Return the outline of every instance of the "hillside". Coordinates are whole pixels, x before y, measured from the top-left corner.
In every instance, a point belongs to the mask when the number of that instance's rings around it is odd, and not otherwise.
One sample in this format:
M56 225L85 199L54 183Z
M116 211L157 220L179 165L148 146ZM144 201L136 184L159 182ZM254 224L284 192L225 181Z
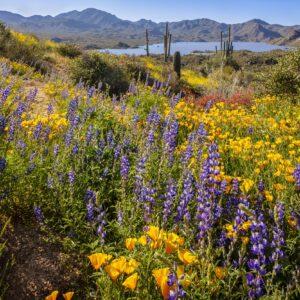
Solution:
M125 42L132 46L140 45L144 43L144 32L147 27L150 32L151 42L157 42L161 41L165 28L165 22L157 23L150 20L141 19L135 22L123 20L109 13L96 9L90 8L80 12L76 10L60 14L54 17L50 16L43 16L35 15L30 17L26 17L6 11L0 11L0 19L10 27L25 33L34 33L42 37L53 38L80 43L86 46L105 47L114 46L121 42ZM243 41L266 42L293 45L299 43L299 37L300 25L290 26L284 26L276 24L269 24L259 19L255 19L247 22L233 25L233 36L235 41ZM170 23L170 29L173 35L174 41L214 41L219 40L220 31L226 31L228 24L218 22L208 19L185 20Z

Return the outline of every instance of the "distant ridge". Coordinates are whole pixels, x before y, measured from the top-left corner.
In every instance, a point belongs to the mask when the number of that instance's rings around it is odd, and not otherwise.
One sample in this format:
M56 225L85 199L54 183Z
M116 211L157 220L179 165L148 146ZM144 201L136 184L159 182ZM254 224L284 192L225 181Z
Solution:
M142 19L135 22L121 19L114 15L107 12L92 8L81 11L76 10L60 14L54 17L50 16L41 16L37 15L28 17L6 11L0 11L0 19L10 27L19 31L29 33L33 33L39 36L77 42L87 45L101 46L105 47L121 41L133 45L139 45L144 43L144 33L146 28L148 28L152 42L160 42L164 33L165 26L164 22L156 23L150 20ZM234 41L243 41L264 42L280 44L295 45L300 44L300 25L290 26L286 26L275 24L271 24L259 19L254 19L243 23L233 24L232 28ZM220 36L220 32L227 30L228 24L218 22L205 18L193 20L185 20L177 22L170 22L170 29L173 35L173 41L218 41Z

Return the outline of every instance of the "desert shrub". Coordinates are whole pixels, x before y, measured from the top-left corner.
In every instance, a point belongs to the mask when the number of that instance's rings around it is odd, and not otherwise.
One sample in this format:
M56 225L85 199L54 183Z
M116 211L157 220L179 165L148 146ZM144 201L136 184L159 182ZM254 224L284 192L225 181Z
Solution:
M122 93L126 91L130 83L130 79L121 67L111 61L105 56L94 52L92 53L84 54L82 57L78 58L72 63L71 68L71 78L76 82L80 82L81 79L86 85L92 86L96 86L100 82L101 82L108 87L110 92L114 94Z
M263 75L264 79L266 92L271 95L278 96L282 98L287 98L294 102L296 101L300 94L300 50L296 51L290 52L283 57L278 60L278 64L276 65L270 70Z
M41 44L36 37L28 35L28 36L21 34L13 33L4 26L6 25L0 23L0 54L5 57L13 61L18 61L24 63L33 67L37 70L42 70L45 74L48 70L43 61L43 57L45 50Z
M146 76L146 69L143 63L127 57L118 57L106 54L101 54L94 52L91 53L87 53L75 60L71 66L71 78L77 82L81 80L86 84L90 86L96 86L100 82L101 82L108 87L111 94L118 94L126 92L132 79L139 80L137 79L145 80Z
M70 58L75 58L81 55L82 53L82 52L76 45L70 44L61 44L57 49L58 53L63 56Z

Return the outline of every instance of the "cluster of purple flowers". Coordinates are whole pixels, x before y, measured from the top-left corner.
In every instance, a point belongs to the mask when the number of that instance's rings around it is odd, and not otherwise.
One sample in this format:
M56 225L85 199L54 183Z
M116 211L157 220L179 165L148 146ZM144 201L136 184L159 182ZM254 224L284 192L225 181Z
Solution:
M5 170L7 163L5 158L1 157L0 158L0 173L1 173Z
M268 239L267 227L264 221L264 217L261 213L252 220L251 228L250 246L251 244L251 253L254 257L248 260L248 266L251 271L247 275L247 283L249 287L249 296L251 299L260 297L264 294L265 290L265 283L263 277L267 273L266 268L267 260L266 256L266 252L268 244Z
M130 163L128 157L125 155L124 154L121 158L120 172L121 176L122 179L127 180L128 178L130 167Z
M173 120L170 118L168 118L163 136L164 143L165 145L164 150L167 156L168 160L170 164L173 162L174 158L174 152L176 148L177 142L177 138L179 126L177 120Z
M163 204L163 221L164 225L166 225L170 219L171 216L173 212L173 209L174 207L177 194L177 187L174 180L172 179L170 179L167 185L166 192L166 193L164 196L165 200Z
M298 164L293 174L294 176L297 190L300 190L300 164Z
M182 220L189 222L191 218L191 216L188 207L194 196L194 178L191 172L189 171L188 170L184 180L182 193L181 194L179 202L177 209L177 213L176 220L178 222Z

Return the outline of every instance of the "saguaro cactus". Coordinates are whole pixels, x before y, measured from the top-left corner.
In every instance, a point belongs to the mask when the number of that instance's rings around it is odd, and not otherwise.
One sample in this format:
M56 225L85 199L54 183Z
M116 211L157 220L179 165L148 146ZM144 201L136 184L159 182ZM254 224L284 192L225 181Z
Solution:
M164 38L164 61L167 62L170 55L171 49L171 42L172 36L169 31L169 25L167 21L166 26L166 28Z
M148 29L146 29L146 53L148 57L150 55L149 50L149 36Z
M174 69L174 70L176 73L178 78L182 77L181 76L181 56L180 52L176 51L174 55L173 63Z

